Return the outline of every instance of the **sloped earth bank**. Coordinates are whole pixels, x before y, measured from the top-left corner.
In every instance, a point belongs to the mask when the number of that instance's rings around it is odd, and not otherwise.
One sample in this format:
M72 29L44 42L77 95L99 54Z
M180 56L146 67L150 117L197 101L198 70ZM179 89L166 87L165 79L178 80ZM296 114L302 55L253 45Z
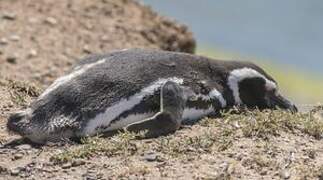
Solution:
M279 111L271 112L245 112L241 114L228 114L216 119L205 119L193 126L185 126L174 134L154 139L138 140L134 134L122 133L112 137L104 138L96 137L83 140L83 144L57 144L40 147L33 147L27 143L12 147L0 147L0 179L191 179L323 179L323 144L321 139L323 130L322 109L318 107L314 112L293 115ZM157 15L148 8L130 0L68 0L0 0L0 143L4 144L18 137L5 131L6 119L10 113L24 107L57 77L65 73L77 59L90 53L110 52L114 50L134 47L163 49L193 53L195 44L191 33L183 26Z

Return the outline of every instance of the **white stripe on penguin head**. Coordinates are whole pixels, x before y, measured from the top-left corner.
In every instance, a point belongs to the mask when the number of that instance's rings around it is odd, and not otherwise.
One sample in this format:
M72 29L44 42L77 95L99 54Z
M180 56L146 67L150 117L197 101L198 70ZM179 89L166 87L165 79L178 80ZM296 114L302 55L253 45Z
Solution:
M227 103L222 94L216 89L212 89L209 93L210 98L214 98L218 99L221 104L222 109L223 108L227 106Z
M257 77L262 78L265 80L266 84L266 86L265 84L267 90L274 89L278 88L277 87L276 83L266 78L264 75L253 69L244 67L246 68L236 69L231 72L230 73L228 79L227 78L227 83L230 88L233 92L234 99L236 104L239 105L243 104L242 103L239 92L239 82L247 78L255 78Z

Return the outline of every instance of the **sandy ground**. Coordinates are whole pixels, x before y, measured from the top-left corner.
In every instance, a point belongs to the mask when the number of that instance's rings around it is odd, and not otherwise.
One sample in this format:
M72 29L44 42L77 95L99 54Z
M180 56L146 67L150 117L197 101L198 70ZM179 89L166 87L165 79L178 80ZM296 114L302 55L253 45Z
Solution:
M233 125L226 123L221 119L214 119L213 122L223 122L219 124L207 124L199 123L192 126L186 126L174 134L156 139L140 140L133 139L121 134L115 137L103 138L98 138L83 144L58 144L40 147L36 147L23 143L17 146L7 147L0 146L0 179L307 179L316 179L323 178L323 144L321 140L303 132L286 132L282 131L267 138L257 137L246 137L243 133L243 129L232 129ZM5 124L10 113L25 107L45 88L56 78L64 73L80 58L92 53L110 52L114 50L134 47L141 48L151 48L194 53L195 43L192 33L184 26L159 16L148 8L130 0L42 0L0 0L0 143L4 144L19 137L6 133Z

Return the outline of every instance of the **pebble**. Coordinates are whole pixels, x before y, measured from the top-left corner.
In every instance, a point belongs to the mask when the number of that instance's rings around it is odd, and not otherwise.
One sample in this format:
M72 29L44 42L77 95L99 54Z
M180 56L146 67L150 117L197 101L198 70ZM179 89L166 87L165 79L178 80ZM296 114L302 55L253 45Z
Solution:
M148 153L144 155L144 158L145 160L150 162L158 160L157 159L157 154L152 152L150 153Z
M30 50L30 51L28 55L28 57L35 57L39 54L38 53L35 49L34 49Z
M23 158L24 155L22 153L18 153L14 155L14 159L17 160Z
M27 144L24 144L17 146L17 149L22 150L28 150L32 148L31 145Z
M285 169L281 171L280 174L281 178L284 179L289 179L291 175L289 171Z
M84 45L83 48L83 52L89 54L91 53L91 50L89 46L88 45Z
M16 62L17 58L17 56L12 55L14 56L9 56L6 58L7 62L12 64L16 64L17 60Z
M3 45L4 45L8 44L8 40L5 38L1 38L0 40L0 44Z
M268 174L267 170L263 170L260 172L260 176L261 174L263 176Z
M10 20L15 20L16 18L16 14L12 13L10 13L6 12L2 15L3 19Z
M8 170L6 167L0 166L0 174L4 172L7 172Z
M18 168L14 168L16 169L11 169L10 172L11 175L14 176L18 176L20 172L20 169Z
M20 40L20 36L16 35L13 35L8 38L12 41L19 41Z
M96 176L94 175L84 175L85 179L88 180L97 180Z
M62 166L61 165L62 169L67 169L72 167L72 164L70 162L66 162L68 163L64 163Z
M45 20L45 22L51 25L56 25L58 23L57 20L53 17L47 17Z
M73 167L80 166L85 164L85 161L83 160L77 159L79 160L74 160L72 163L72 165Z

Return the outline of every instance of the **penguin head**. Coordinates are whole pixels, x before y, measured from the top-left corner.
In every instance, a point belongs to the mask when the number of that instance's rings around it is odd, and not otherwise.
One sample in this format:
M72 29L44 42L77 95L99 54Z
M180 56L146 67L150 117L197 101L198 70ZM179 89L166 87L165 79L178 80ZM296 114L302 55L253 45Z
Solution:
M232 91L234 99L235 104L240 106L245 106L249 108L268 109L284 109L289 110L292 112L298 112L297 107L290 101L279 93L278 86L275 80L271 77L263 70L259 67L251 63L249 66L231 70L228 77L227 82L229 87Z

